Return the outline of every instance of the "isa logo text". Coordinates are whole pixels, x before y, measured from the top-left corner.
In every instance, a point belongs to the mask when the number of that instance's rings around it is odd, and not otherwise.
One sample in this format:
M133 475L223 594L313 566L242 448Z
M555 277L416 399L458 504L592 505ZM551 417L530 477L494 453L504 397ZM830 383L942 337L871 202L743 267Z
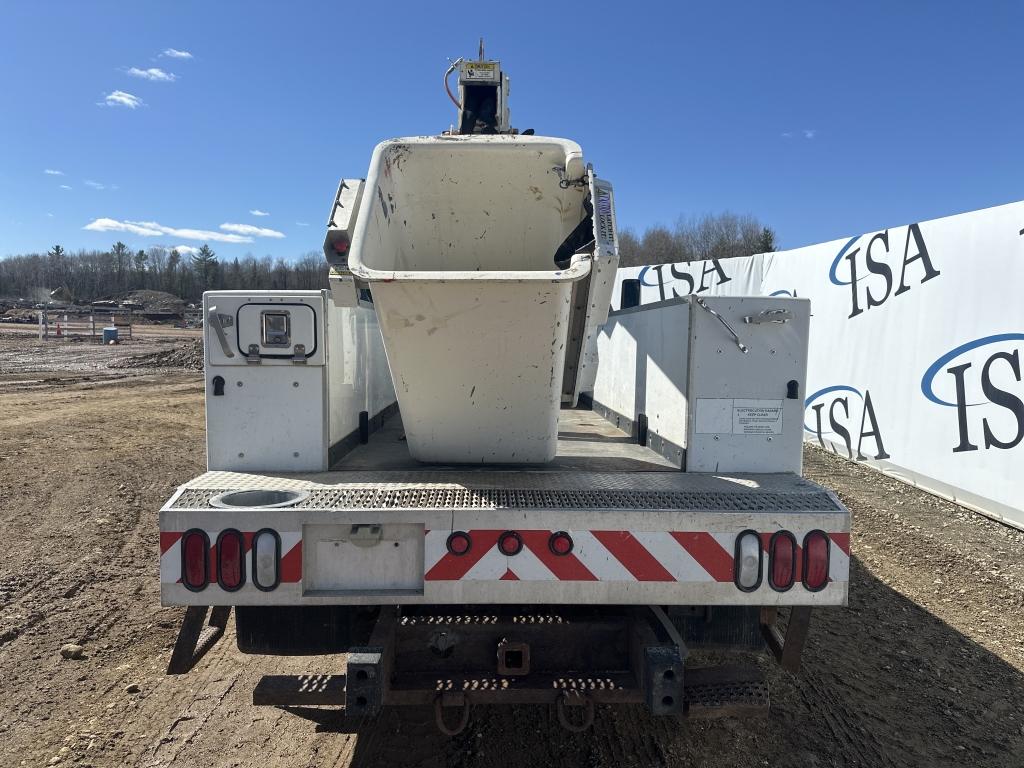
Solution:
M855 237L848 241L834 258L829 270L829 280L833 285L849 287L851 302L849 320L910 291L915 287L938 277L941 273L934 263L919 225L911 224L904 233L887 230L873 234Z
M870 390L844 384L827 386L806 397L804 427L805 431L815 435L820 445L827 449L826 439L833 445L832 450L838 453L837 444L844 445L847 458L860 460L873 459L879 460L891 458L884 448L883 436Z
M1017 447L1024 439L1024 393L1021 358L1024 347L1024 333L1012 332L986 336L961 344L938 358L924 373L921 383L922 394L930 402L947 409L951 432L957 438L951 450L956 453L984 450L1008 450Z

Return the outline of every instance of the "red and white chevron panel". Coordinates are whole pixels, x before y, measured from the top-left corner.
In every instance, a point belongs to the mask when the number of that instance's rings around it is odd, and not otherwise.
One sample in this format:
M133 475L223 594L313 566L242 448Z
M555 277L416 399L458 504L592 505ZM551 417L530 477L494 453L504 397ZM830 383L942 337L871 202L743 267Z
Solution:
M300 532L278 532L281 543L281 558L279 566L280 583L297 583L301 581L302 571L302 536ZM181 540L184 532L174 532L160 531L160 579L162 583L177 583L181 581L182 556L181 551ZM217 576L217 568L215 544L220 531L214 530L205 530L211 544L209 554L208 565L211 585L216 586ZM242 532L245 550L245 574L252 574L252 541L256 531L251 532Z
M425 535L425 582L507 580L532 581L673 582L732 582L734 577L734 549L737 533L664 531L581 530L568 532L574 542L572 553L565 555L554 555L547 546L552 530L518 530L524 546L518 554L509 557L499 550L496 543L503 530L470 530L472 548L464 555L454 555L447 550L448 531L430 530ZM849 570L849 533L828 533L830 540L829 578L833 581L847 581ZM761 533L763 546L766 550L773 532ZM798 547L796 567L799 574L802 565L802 550Z

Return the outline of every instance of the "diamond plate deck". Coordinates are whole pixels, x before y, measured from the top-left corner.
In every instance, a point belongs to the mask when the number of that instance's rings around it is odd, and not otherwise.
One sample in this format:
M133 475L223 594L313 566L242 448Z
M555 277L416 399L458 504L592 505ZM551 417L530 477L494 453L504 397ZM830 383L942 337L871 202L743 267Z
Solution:
M391 488L378 485L354 486L339 487L321 486L311 488L310 496L291 507L297 509L444 509L448 510L557 509L736 511L781 512L841 511L827 491L811 491L783 493L760 491L734 492L730 491L611 489L592 490L539 488L502 489L465 487L427 487ZM175 509L196 509L210 506L210 499L227 491L240 490L238 485L219 488L186 488L173 503Z

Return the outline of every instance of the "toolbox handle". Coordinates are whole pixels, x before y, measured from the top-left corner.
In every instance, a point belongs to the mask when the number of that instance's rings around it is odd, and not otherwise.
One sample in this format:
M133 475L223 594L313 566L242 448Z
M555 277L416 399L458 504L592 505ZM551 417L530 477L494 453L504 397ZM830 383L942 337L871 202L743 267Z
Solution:
M214 328L223 352L226 357L233 358L234 354L229 345L220 316L217 312L217 306L210 306L208 312L208 322Z

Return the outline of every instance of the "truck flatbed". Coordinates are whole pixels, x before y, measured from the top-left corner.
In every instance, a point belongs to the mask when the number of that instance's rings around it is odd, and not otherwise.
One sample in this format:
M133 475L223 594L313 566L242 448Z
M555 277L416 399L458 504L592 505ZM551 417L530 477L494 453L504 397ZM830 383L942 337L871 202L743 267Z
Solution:
M238 531L249 545L260 531L272 531L278 546L277 582L272 589L260 588L252 580L222 597L234 605L303 604L651 604L837 605L847 601L849 514L832 493L792 473L684 473L591 410L563 410L557 460L544 466L440 466L419 464L409 457L398 418L390 420L328 472L296 473L207 472L184 484L162 509L162 597L169 604L211 604L221 587L214 579L201 591L182 584L180 539L191 530L201 530L211 545L223 530ZM789 588L769 587L766 577L753 589L739 589L734 581L737 540L745 532L757 533L767 551L769 537L782 527L798 547L812 531L829 537L828 584L806 589L797 572ZM569 552L556 551L554 537L564 538ZM284 498L279 494L292 494L285 506L268 506Z
M380 430L370 433L368 443L356 447L332 467L337 471L396 470L410 471L450 469L461 471L505 469L551 472L572 472L576 471L607 472L680 471L677 466L647 446L639 445L635 439L593 411L582 409L562 409L559 415L559 427L556 458L550 463L531 465L503 465L499 464L467 465L422 464L411 457L406 444L400 414L387 419Z

